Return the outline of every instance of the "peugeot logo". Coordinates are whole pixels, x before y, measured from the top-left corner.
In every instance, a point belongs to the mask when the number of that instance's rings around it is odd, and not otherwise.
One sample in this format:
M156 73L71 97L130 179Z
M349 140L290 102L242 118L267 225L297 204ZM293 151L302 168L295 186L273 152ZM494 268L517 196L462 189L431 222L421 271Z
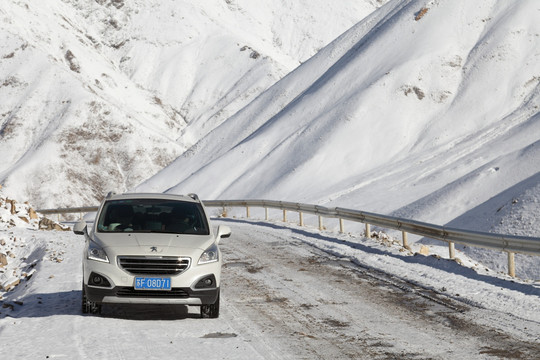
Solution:
M151 247L150 248L151 252L157 252L157 247L153 246Z

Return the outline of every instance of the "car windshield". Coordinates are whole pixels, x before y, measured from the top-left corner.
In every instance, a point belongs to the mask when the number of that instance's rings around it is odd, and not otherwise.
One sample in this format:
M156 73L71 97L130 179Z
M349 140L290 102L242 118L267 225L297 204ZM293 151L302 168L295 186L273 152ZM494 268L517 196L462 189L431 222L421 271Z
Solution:
M182 234L205 235L209 235L209 228L201 205L197 203L180 201L156 199L127 199L125 200L110 200L105 203L99 217L97 227L97 232L153 232Z

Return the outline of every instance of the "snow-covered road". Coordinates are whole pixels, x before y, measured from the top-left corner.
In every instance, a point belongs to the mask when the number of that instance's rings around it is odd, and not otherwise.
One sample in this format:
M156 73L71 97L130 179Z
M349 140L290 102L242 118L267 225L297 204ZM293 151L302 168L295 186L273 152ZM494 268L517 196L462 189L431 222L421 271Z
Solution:
M224 259L221 314L219 319L199 319L197 308L158 306L105 306L102 316L83 316L80 311L81 285L80 257L83 246L81 238L67 232L37 232L46 245L45 255L32 279L22 284L6 298L8 307L0 309L0 339L2 359L78 358L83 359L158 359L172 358L237 359L335 359L342 358L389 359L446 359L533 358L540 354L540 321L526 312L537 310L530 304L538 304L538 289L530 285L501 280L478 281L485 278L456 270L459 265L453 262L438 268L431 266L432 257L399 257L399 251L365 246L364 239L349 238L292 226L236 220L219 220L214 225L225 222L233 229L233 236L221 243ZM396 274L399 262L406 262L411 271L426 278L426 284ZM486 299L489 291L496 297L514 299L513 313ZM456 295L451 283L462 286L462 296ZM520 316L519 306L527 306L524 317ZM468 294L474 292L480 296L473 300ZM433 279L439 279L440 285L433 285Z

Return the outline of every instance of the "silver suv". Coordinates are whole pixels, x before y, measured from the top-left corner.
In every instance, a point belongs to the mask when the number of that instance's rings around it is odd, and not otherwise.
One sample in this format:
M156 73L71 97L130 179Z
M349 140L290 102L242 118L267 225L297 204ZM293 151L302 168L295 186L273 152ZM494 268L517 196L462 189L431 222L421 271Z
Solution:
M215 235L202 203L195 194L185 195L127 193L121 195L109 194L100 205L94 224L89 231L85 221L77 223L73 230L76 234L85 236L86 244L83 259L82 313L100 313L102 303L150 304L176 304L200 306L201 317L217 318L219 314L220 296L221 253L218 246L219 240L230 236L231 230L226 226L219 226Z

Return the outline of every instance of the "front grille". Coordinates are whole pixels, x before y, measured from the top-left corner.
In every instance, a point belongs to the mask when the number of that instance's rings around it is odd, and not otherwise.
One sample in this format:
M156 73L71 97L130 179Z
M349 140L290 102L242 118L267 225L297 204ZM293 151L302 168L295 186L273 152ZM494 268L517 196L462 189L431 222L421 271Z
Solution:
M177 257L133 256L121 256L117 258L120 268L132 274L139 275L176 275L180 274L189 268L191 260L189 257Z
M155 298L189 298L189 293L185 289L181 288L173 288L169 291L143 290L136 290L132 287L122 287L117 290L117 297L132 297Z

